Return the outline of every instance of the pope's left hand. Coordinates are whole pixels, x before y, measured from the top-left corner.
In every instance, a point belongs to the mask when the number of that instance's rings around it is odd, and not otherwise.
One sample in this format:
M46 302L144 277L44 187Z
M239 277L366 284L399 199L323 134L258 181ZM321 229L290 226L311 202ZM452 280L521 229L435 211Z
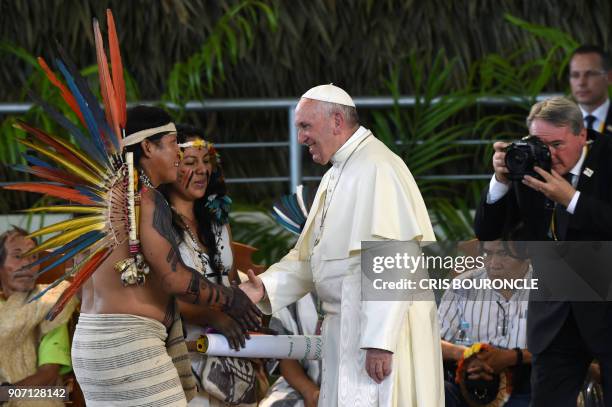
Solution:
M392 359L393 353L387 350L372 348L367 348L365 366L368 374L375 382L380 384L387 376L389 376L392 370Z
M534 169L545 181L541 181L528 175L524 176L522 182L529 187L544 194L548 198L557 203L567 207L576 192L572 185L554 170L552 169L550 173L536 166Z

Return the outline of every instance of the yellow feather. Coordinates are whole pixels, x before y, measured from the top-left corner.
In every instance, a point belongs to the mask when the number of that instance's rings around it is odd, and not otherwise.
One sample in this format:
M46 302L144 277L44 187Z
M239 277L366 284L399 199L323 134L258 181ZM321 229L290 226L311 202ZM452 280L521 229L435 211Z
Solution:
M65 205L61 206L49 206L33 208L22 210L19 212L31 213L44 212L67 213L96 213L100 214L105 212L108 208L105 206L78 206Z
M86 226L73 230L61 234L50 239L23 255L25 257L45 250L62 246L67 243L88 232L96 230L104 230L106 227L106 223L101 222L90 225Z
M69 170L69 171L90 183L91 185L99 186L103 183L103 179L90 172L91 171L79 167L55 153L37 144L27 141L23 139L17 139L18 142L33 149L59 163Z
M91 168L93 169L103 178L105 177L108 171L106 170L80 151L74 148L71 144L64 140L58 138L54 138L57 142L77 156L80 159Z
M69 142L58 137L48 134L48 136L52 138L58 143L70 151L92 169L96 171L100 176L104 178L108 172L104 168L94 161L92 160L86 155L76 148ZM25 130L18 122L13 124L13 127L17 128L23 131L27 132L26 128Z
M105 220L105 216L95 215L97 216L89 216L76 218L63 221L54 224L40 229L27 235L30 238L35 237L46 234L60 231L64 231L82 227L96 223L102 222Z

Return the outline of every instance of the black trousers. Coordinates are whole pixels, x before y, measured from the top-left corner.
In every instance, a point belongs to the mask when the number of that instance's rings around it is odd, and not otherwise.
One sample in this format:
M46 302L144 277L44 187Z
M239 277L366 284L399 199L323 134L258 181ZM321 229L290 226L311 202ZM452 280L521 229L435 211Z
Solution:
M599 349L595 351L588 346L588 339L582 337L576 323L574 315L571 311L563 326L551 343L543 352L533 355L531 380L532 394L531 407L576 407L576 401L587 373L590 363L596 358L600 363L605 406L612 407L612 342L606 350Z

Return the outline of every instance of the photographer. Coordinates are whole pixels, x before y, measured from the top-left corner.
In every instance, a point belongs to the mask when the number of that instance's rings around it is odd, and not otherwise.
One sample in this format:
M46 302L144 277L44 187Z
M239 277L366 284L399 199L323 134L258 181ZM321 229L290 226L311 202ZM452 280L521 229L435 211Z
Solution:
M520 224L524 226L529 240L605 241L612 239L612 140L606 136L599 136L591 143L587 143L587 136L591 131L584 128L582 114L576 104L562 97L554 97L533 105L527 120L528 131L550 149L551 172L534 165L533 175L525 175L521 181L510 182L511 178L518 178L508 168L505 152L508 143L495 143L493 161L495 173L477 211L475 222L475 233L480 240L496 240L505 232ZM532 355L532 406L575 406L577 396L591 360L596 357L601 365L605 405L612 406L612 311L612 307L607 302L530 302L527 323L527 343ZM537 273L538 265L534 260L534 272Z

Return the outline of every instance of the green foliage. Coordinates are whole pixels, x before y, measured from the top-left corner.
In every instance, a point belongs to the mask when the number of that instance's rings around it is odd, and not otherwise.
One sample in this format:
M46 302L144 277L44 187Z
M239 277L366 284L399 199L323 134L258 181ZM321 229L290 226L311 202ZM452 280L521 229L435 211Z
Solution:
M233 240L248 244L257 248L259 250L253 256L254 261L261 264L270 265L281 259L295 244L297 240L297 236L287 231L277 223L267 210L260 208L252 208L249 210L240 210L232 212L231 217L231 223Z
M230 8L217 22L199 50L193 54L184 62L179 62L174 65L168 77L166 93L162 96L162 100L171 102L178 106L177 119L182 115L184 104L191 100L201 100L205 95L213 92L215 87L223 83L226 79L224 61L229 59L232 64L236 64L240 56L244 55L252 47L255 37L253 26L257 23L260 12L264 15L272 31L276 28L277 22L275 11L271 7L260 1L245 0ZM201 81L204 75L205 82Z

